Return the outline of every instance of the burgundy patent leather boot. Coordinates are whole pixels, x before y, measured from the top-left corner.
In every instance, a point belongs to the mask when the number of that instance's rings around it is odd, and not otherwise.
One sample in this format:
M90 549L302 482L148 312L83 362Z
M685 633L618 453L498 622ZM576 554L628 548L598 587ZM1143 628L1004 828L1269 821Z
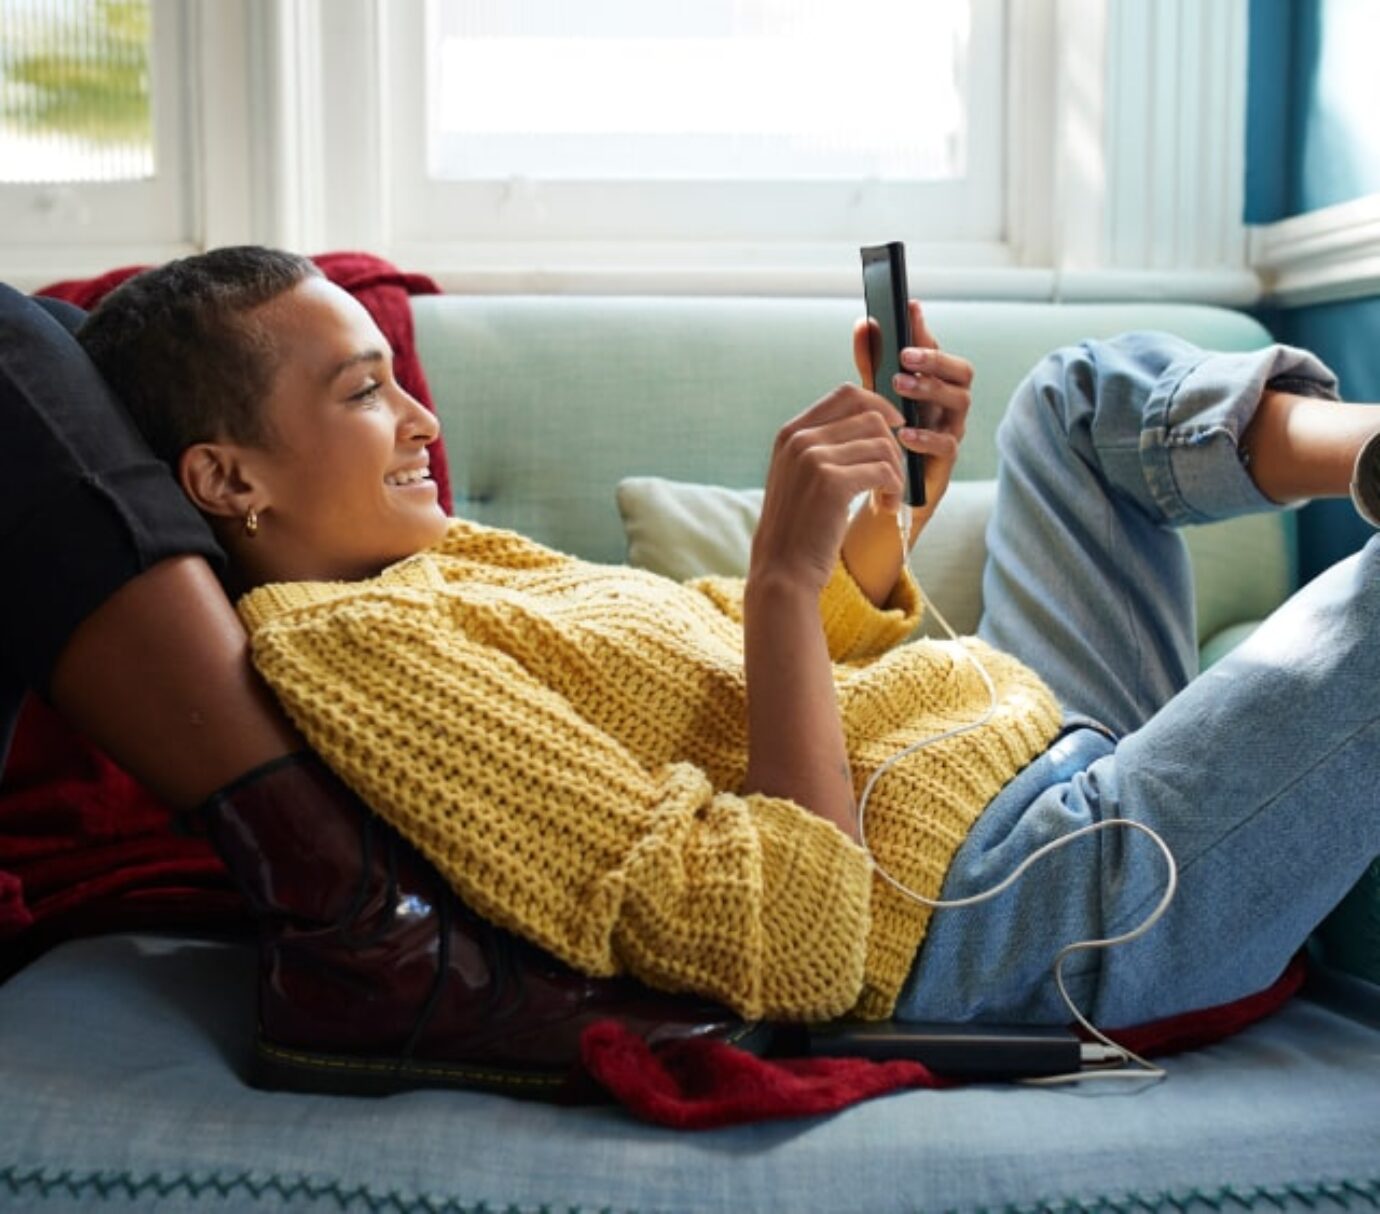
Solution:
M596 1020L614 1018L652 1043L705 1036L753 1049L763 1046L766 1030L709 1001L658 993L630 979L591 979L481 919L462 904L435 870L314 756L306 752L267 764L213 796L199 811L208 833L260 924L259 1024L251 1082L267 1088L373 1094L426 1086L477 1087L536 1097L576 1099L592 1094L579 1068L580 1033Z

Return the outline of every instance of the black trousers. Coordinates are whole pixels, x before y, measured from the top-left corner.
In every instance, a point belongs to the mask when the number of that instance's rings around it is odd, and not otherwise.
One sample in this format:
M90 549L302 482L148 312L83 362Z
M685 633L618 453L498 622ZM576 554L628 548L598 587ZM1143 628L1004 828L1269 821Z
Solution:
M29 297L0 283L0 572L0 772L7 754L20 704L27 689L47 696L54 665L77 625L125 583L166 558L198 553L222 571L225 559L205 521L185 498L168 468L151 454L135 426L73 337L85 313L61 302Z

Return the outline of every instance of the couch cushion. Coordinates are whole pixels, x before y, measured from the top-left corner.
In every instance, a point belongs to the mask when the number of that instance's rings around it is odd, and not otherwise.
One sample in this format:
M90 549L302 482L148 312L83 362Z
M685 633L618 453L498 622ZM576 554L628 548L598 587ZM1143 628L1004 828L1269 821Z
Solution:
M635 475L619 482L615 495L627 541L627 562L681 580L708 574L744 576L762 499L762 489L738 489ZM1279 520L1266 515L1235 520L1234 526L1187 528L1186 538L1195 563L1213 573L1195 580L1198 633L1205 667L1221 657L1257 625L1259 617L1243 617L1251 608L1263 615L1286 596L1292 583L1292 562L1259 559L1282 542ZM960 635L975 632L980 615L985 528L995 500L995 480L954 481L910 558L910 566L930 601ZM921 633L940 637L942 629L931 616L921 623Z
M448 295L413 299L416 338L447 439L457 514L523 534L588 559L618 563L627 553L612 488L625 476L647 476L737 488L762 486L773 436L782 423L855 373L851 363L851 329L861 303L848 299L541 297L467 297ZM995 430L1013 389L1040 357L1061 345L1138 328L1169 330L1209 348L1238 351L1267 345L1270 335L1255 319L1227 309L1179 304L1086 305L943 301L926 308L937 338L975 363L974 404L956 477L978 481L995 475ZM1201 636L1268 613L1295 585L1291 517L1265 514L1188 530L1198 583Z
M1211 1048L1167 1060L1169 1080L1135 1094L987 1086L894 1095L827 1117L700 1133L675 1132L634 1122L615 1107L563 1109L474 1093L418 1092L378 1100L260 1093L239 1078L252 1022L253 951L246 945L124 935L74 942L56 949L0 989L0 1084L12 1098L0 1104L0 1205L8 1209L117 1209L478 1211L482 1210L755 1211L1025 1208L1178 1210L1195 1206L1271 1209L1374 1208L1380 1199L1375 1117L1380 1071L1380 1030L1318 1003L1298 998L1278 1016Z
M752 536L759 516L763 495L760 489L735 490L713 485L701 485L650 477L628 477L617 485L616 499L628 537L628 563L681 580L709 574L743 576L747 572ZM979 623L985 528L995 499L995 480L953 482L908 562L930 601L960 635L973 634ZM930 614L921 622L921 633L943 636L942 628Z
M445 295L413 298L416 342L448 440L458 511L494 525L513 526L589 559L619 559L623 548L607 492L622 476L643 474L734 486L761 485L772 438L781 424L843 381L855 381L850 334L862 303L846 298L512 297ZM990 478L996 471L995 431L1013 390L1041 357L1060 346L1137 329L1164 329L1211 349L1246 350L1268 345L1270 334L1256 319L1228 309L1184 304L1051 304L942 301L927 305L927 320L942 344L975 363L974 400L958 470L959 479Z

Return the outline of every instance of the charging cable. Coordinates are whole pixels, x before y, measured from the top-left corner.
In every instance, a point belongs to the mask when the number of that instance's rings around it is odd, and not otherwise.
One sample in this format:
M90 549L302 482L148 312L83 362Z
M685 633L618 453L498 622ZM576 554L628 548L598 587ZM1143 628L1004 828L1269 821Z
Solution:
M1165 1070L1109 1038L1081 1012L1070 995L1063 976L1064 961L1075 953L1109 949L1133 941L1148 932L1167 910L1177 892L1178 868L1169 846L1151 827L1125 818L1110 818L1084 826L1037 849L1000 883L990 889L961 899L945 900L930 899L912 890L883 867L866 840L866 809L875 785L895 764L918 751L980 728L993 718L999 701L993 680L974 652L962 643L943 615L926 596L926 606L955 647L968 659L987 691L988 703L984 711L972 721L920 739L890 756L869 776L859 800L857 815L859 841L878 875L905 897L932 909L957 909L974 906L999 896L1044 857L1098 831L1117 828L1137 831L1147 836L1162 852L1167 866L1166 888L1159 902L1146 918L1131 931L1111 937L1074 942L1059 950L1052 971L1060 996L1076 1022L1100 1045L1083 1047L1082 1061L1095 1064L1110 1063L1112 1067L1025 1079L1020 1082L1045 1086L1078 1082L1087 1079L1150 1079L1157 1082L1165 1077ZM909 548L909 522L907 506L903 503L897 514L904 564Z

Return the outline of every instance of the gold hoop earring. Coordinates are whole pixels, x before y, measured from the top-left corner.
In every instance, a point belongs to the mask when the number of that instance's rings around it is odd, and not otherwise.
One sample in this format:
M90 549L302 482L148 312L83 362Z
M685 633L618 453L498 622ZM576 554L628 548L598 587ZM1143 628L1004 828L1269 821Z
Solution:
M259 519L256 511L251 507L247 509L243 522L243 529L245 536L252 539L257 535L259 528Z

